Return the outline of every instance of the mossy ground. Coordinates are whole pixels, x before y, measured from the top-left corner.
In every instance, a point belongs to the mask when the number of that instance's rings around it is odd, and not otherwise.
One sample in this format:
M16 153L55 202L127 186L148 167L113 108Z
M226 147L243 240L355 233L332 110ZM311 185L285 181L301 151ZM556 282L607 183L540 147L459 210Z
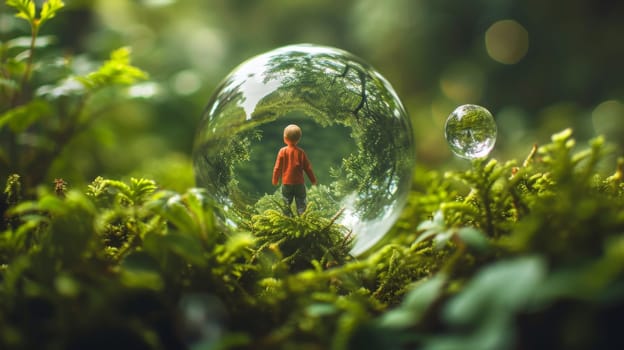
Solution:
M1 278L0 319L1 347L6 349L131 348L135 349L298 348L320 349L331 348L511 349L540 348L558 349L617 348L622 344L617 329L624 305L624 186L621 181L624 161L620 160L612 174L602 175L596 170L609 151L600 138L578 151L568 130L553 136L552 142L532 150L524 162L474 161L470 170L445 174L418 168L406 209L386 239L362 256L350 256L350 234L329 215L310 210L301 216L290 217L268 208L247 217L236 231L221 226L208 194L198 188L179 193L160 188L152 180L132 179L127 182L98 178L86 189L69 189L62 182L51 189L41 188L34 198L23 199L19 176L9 178L3 197L6 203L0 240Z
M548 144L528 148L526 160L475 160L469 170L443 173L428 169L416 168L408 203L389 235L362 256L350 256L351 233L334 220L341 210L323 201L327 194L320 189L304 216L286 217L267 197L254 207L227 214L212 203L210 194L197 187L175 191L148 179L134 178L124 181L99 177L85 188L73 188L60 178L51 186L42 186L42 179L72 139L94 121L99 110L113 104L113 90L145 78L146 74L130 64L130 50L118 49L94 72L77 76L65 67L59 72L43 72L35 57L39 29L65 5L59 0L45 1L39 11L31 0L6 1L31 28L30 44L3 51L0 115L0 175L6 184L0 205L0 349L459 349L623 349L624 343L620 330L624 317L624 159L612 162L612 149L599 137L582 147L576 146L570 129L554 135ZM237 229L227 228L221 221L236 213ZM178 174L169 162L161 168L174 180ZM19 143L22 135L48 143Z

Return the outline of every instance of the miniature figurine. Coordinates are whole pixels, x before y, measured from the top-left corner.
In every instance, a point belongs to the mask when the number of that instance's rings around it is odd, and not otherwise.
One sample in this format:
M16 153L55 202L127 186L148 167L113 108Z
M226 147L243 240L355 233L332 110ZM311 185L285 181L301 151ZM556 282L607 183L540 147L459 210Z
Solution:
M311 164L304 150L297 146L302 136L301 128L297 125L291 124L284 129L283 139L286 146L280 149L278 153L273 172L272 182L275 187L277 185L281 176L282 186L282 194L286 207L285 214L291 216L290 206L295 199L298 214L300 215L305 211L307 204L304 171L313 185L317 185L317 180L313 172Z

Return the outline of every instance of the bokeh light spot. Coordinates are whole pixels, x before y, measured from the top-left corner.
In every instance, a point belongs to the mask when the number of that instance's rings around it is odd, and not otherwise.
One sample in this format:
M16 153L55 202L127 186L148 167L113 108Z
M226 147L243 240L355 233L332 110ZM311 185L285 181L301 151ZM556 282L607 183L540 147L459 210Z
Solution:
M154 8L163 7L175 4L178 1L174 0L143 0L142 3L143 5Z
M201 80L195 72L189 70L185 70L176 74L172 79L172 87L175 92L180 95L189 95L194 93L200 89L201 85Z
M529 46L529 40L528 31L520 24L514 20L500 20L491 25L485 33L485 44L488 55L496 61L505 64L514 64L519 62L527 53Z
M619 140L624 133L624 104L617 100L608 100L599 104L592 112L592 122L596 134L604 135L608 137L614 137Z
M158 94L159 88L157 84L152 82L144 82L146 83L136 84L130 87L128 91L129 96L137 98L150 98Z
M440 79L440 87L443 93L450 99L457 103L462 101L475 102L481 98L483 92L484 80L485 82L484 75L481 69L473 64L461 62L450 66L442 73L442 77Z

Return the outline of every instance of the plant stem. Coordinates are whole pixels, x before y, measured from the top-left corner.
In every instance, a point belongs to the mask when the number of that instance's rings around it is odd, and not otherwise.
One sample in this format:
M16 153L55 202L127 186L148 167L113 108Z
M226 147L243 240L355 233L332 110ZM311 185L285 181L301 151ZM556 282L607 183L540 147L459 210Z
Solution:
M20 90L22 94L25 89L27 83L30 79L32 73L32 69L34 60L34 54L36 41L38 34L39 26L37 21L33 20L31 23L31 39L29 53L27 62L23 77L22 78Z
M25 69L18 89L14 91L14 92L10 98L10 109L17 107L20 103L26 89L27 84L32 74L34 58L34 54L39 27L39 23L36 19L31 22L31 38L29 52ZM19 161L19 152L16 135L14 132L9 131L8 138L8 166L10 171L17 172L21 171Z

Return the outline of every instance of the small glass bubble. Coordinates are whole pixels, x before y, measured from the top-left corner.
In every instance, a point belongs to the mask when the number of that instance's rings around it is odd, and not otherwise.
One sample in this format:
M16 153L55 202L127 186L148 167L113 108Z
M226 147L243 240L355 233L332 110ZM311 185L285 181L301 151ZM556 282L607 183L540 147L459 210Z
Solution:
M476 159L484 157L488 155L495 145L497 134L497 126L491 113L485 108L479 105L467 104L458 107L451 113L446 121L445 128L445 137L452 151L456 156L467 159Z
M354 238L353 254L357 255L367 250L385 234L395 222L407 198L414 164L413 136L409 117L391 85L375 70L359 58L340 49L315 45L301 44L279 48L249 59L233 70L216 90L207 105L199 126L194 145L193 160L197 185L205 188L225 212L239 212L254 206L272 204L275 200L261 200L271 195L278 196L279 187L272 185L272 175L277 153L284 144L283 131L288 124L296 124L302 129L302 137L297 145L306 151L319 185L312 187L306 175L308 208L325 213L329 217L341 211L338 222L350 229ZM224 223L235 226L237 220L227 216Z

